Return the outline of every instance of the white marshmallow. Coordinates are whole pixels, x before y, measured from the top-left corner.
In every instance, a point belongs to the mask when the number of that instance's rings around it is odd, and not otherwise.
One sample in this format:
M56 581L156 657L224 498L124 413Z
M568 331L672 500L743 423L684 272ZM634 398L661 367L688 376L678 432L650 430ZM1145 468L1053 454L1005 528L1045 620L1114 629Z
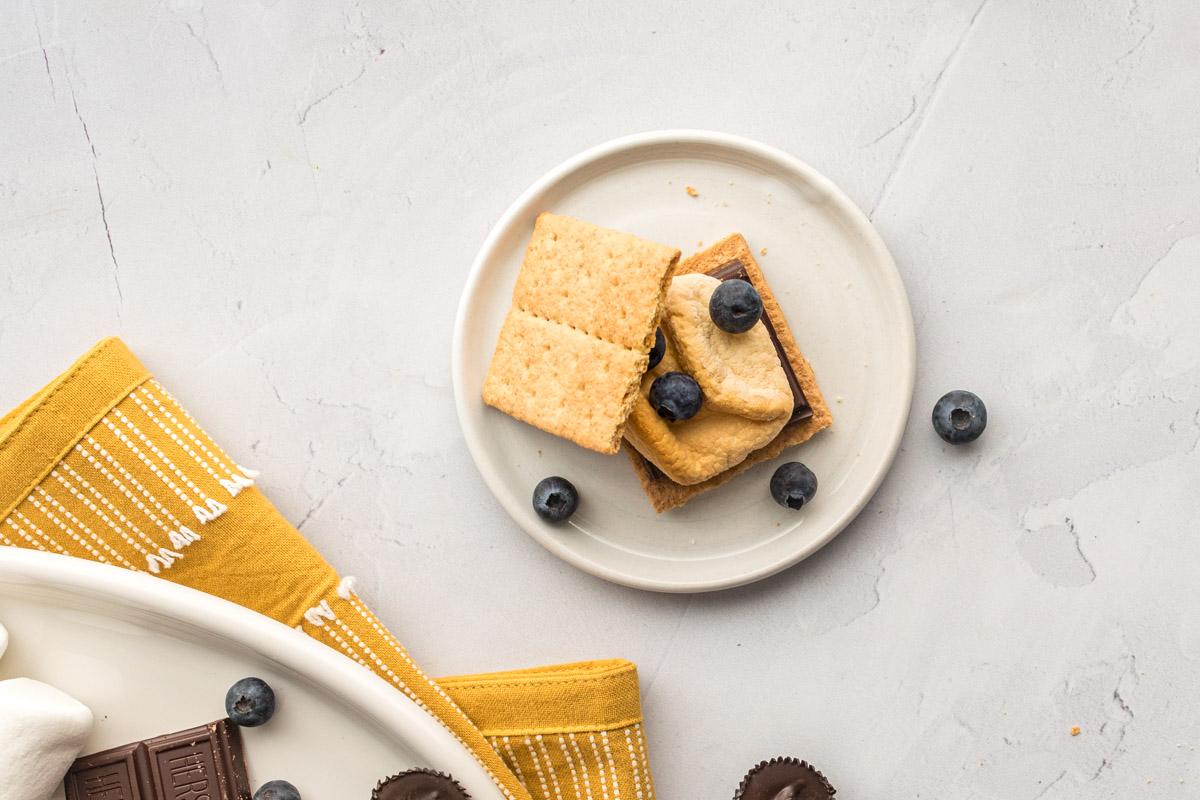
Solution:
M59 786L72 762L79 754L92 727L93 716L88 708L62 691L43 683L25 678L0 681L0 798L7 800L48 800Z

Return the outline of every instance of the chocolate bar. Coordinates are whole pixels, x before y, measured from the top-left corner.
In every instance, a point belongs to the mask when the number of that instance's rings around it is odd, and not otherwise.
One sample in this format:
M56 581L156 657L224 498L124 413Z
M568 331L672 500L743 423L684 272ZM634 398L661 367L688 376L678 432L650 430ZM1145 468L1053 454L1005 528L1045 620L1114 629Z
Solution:
M785 352L773 325L764 311L762 321L775 348L794 398L794 409L788 424L811 417L813 411L805 396L793 367ZM750 282L748 271L741 261L736 259L720 266L707 274L721 281L738 279Z
M251 800L251 794L238 727L226 720L219 720L202 726L125 745L82 757L73 764L65 778L66 800Z

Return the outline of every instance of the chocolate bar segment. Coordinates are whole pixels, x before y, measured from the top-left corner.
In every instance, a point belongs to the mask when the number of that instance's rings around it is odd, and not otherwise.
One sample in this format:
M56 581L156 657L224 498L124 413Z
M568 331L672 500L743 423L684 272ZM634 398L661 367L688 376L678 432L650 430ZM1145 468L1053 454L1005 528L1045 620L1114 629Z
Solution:
M202 726L125 745L82 757L72 765L65 782L66 800L251 800L251 795L238 728L225 719Z
M794 369L787 356L771 321L764 310L762 321L775 348L794 398L793 413L787 424L812 417L813 411L804 394ZM738 279L750 282L749 273L742 262L735 259L720 266L706 274L721 281Z

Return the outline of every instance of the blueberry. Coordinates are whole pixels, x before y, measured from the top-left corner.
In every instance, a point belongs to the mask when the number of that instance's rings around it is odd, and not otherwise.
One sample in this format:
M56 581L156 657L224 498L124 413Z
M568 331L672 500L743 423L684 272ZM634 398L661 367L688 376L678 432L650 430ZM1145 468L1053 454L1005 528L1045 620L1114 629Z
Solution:
M655 336L655 343L649 353L649 362L648 369L652 369L658 365L665 354L666 346L666 341L661 329L656 329Z
M697 381L682 372L667 372L654 380L649 391L649 402L659 416L670 422L685 420L694 416L701 409L702 393Z
M253 800L300 800L301 796L295 786L286 780L272 780L262 785L253 796Z
M789 462L780 466L773 475L770 481L770 491L776 502L783 506L793 509L799 509L812 500L817 491L818 483L816 476L807 466L798 462Z
M980 398L971 392L963 390L955 390L947 393L938 400L933 409L932 416L933 427L941 438L951 444L961 444L973 441L983 433L987 423L987 413L986 406Z
M266 723L275 712L275 694L267 683L256 677L247 677L238 681L228 690L225 700L225 707L228 718L235 724L242 727L255 727Z
M534 510L543 520L553 523L565 521L575 512L579 502L579 495L575 486L567 479L557 476L551 476L540 481L534 489L532 501Z
M709 303L710 316L717 327L729 333L743 333L751 329L762 317L763 305L759 293L749 282L739 279L731 279L723 282L714 290Z

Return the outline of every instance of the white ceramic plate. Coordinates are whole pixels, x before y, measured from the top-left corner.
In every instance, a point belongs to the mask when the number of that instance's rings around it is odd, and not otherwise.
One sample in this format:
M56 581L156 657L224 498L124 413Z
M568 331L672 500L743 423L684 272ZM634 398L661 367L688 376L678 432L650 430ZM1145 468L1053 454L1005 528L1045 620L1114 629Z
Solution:
M252 787L278 777L292 781L305 797L368 800L377 779L414 766L431 767L454 775L475 799L499 800L502 796L475 760L438 722L373 673L301 633L234 604L149 576L63 556L0 547L0 619L11 635L8 651L0 660L0 678L31 677L59 687L92 708L96 722L86 753L202 724L224 716L223 701L227 688L238 678L255 674L271 684L277 695L277 713L265 726L242 731Z
M458 414L467 444L484 479L511 516L540 543L575 566L612 581L644 589L687 592L727 588L760 579L798 562L828 542L854 518L879 486L899 445L911 401L915 363L912 319L903 285L888 251L866 218L840 190L810 167L783 152L743 138L703 131L662 131L615 140L570 159L540 179L511 206L490 233L474 263L458 309L453 350L453 376ZM655 515L625 457L595 454L511 419L481 402L481 388L536 215L546 209L677 246L687 255L735 231L743 233L754 250L768 249L758 260L815 372L836 420L833 429L671 512ZM774 504L766 486L775 467L786 460L804 460L820 478L818 497L799 513ZM569 524L555 528L540 521L529 505L532 489L541 478L556 474L571 479L581 491L582 502Z

